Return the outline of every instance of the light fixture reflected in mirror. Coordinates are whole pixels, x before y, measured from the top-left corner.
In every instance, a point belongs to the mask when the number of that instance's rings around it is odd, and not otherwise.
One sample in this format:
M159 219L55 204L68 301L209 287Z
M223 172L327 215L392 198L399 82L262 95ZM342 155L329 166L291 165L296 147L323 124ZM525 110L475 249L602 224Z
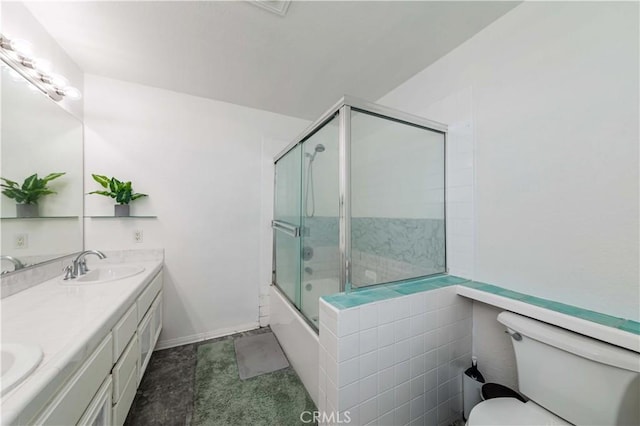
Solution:
M50 61L40 58L32 58L32 44L24 40L16 39L10 39L0 33L0 59L14 71L23 77L39 90L54 100L59 101L66 97L72 100L76 100L81 98L81 94L79 90L73 87L69 86L69 81L63 76L57 74L51 73L52 66Z
M77 88L71 87L66 87L64 90L64 95L70 99L74 100L78 100L82 97L81 93Z

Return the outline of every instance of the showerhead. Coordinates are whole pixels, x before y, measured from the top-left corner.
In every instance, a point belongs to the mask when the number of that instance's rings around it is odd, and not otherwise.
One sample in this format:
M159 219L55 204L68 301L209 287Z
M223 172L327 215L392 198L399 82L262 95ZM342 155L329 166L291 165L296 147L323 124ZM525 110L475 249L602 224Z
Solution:
M317 144L314 149L314 151L312 154L306 153L305 155L308 157L310 157L310 161L312 161L314 160L317 153L320 153L325 151L325 146L321 144Z

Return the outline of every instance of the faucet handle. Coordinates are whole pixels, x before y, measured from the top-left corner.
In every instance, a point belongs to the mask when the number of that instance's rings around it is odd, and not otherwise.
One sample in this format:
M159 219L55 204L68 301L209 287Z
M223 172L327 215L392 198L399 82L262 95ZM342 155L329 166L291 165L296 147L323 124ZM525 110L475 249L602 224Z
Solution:
M67 280L76 278L73 273L73 266L69 265L63 268L63 272L65 273L63 280Z
M86 264L86 261L83 259L78 262L78 275L82 275L86 274L89 269Z

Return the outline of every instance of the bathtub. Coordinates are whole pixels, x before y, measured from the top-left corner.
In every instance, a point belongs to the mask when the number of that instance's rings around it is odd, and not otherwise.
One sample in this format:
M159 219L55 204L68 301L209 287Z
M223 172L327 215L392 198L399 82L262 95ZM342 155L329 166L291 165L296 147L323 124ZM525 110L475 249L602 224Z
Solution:
M274 284L270 288L270 324L271 328L292 366L300 378L307 391L317 407L319 403L318 393L319 389L319 340L317 332L309 325L302 315L289 301L286 296Z
M319 279L311 279L303 280L301 284L301 308L302 312L313 325L316 329L320 326L318 322L319 316L319 298L326 295L334 294L339 292L339 282L337 278L321 278Z

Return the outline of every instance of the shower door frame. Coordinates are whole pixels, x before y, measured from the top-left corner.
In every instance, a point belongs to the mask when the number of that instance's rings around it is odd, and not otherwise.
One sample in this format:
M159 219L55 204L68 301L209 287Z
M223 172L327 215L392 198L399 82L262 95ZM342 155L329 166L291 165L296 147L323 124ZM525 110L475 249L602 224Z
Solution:
M444 217L446 218L446 165L447 125L442 123L397 110L350 96L344 96L309 126L278 154L273 159L274 165L290 151L313 135L338 114L339 122L339 160L338 164L339 174L339 240L340 262L340 291L349 293L351 289L351 198L350 194L351 184L350 180L351 164L351 110L357 111L443 134L444 140L444 195L443 199L444 211ZM272 284L279 288L276 282L275 228L273 234L272 269ZM444 265L446 274L448 268L446 250L445 250ZM445 248L446 247L446 220L444 221ZM276 194L274 190L274 218L276 205ZM276 177L274 173L274 189Z

